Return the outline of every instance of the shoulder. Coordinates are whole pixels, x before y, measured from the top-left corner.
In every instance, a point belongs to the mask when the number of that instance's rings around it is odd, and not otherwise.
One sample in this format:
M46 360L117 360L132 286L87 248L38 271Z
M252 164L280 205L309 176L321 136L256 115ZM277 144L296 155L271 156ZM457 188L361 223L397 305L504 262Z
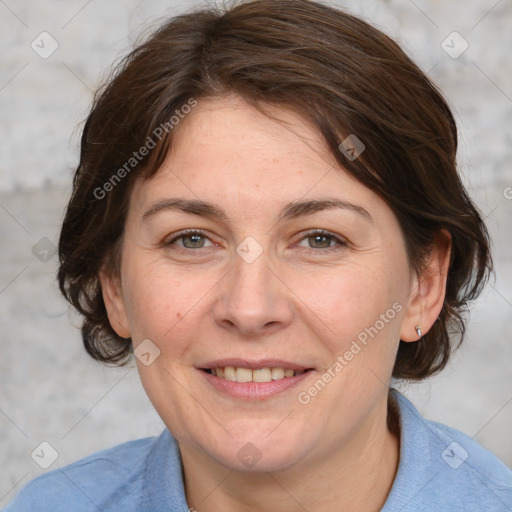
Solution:
M512 471L498 458L467 435L455 429L436 422L425 420L426 427L430 432L432 460L439 471L439 475L447 482L444 486L446 490L451 489L465 502L474 507L480 506L482 510L495 510L512 511ZM490 508L491 503L494 508Z
M101 504L107 503L115 493L126 486L128 497L135 501L142 487L141 477L146 459L158 438L146 438L121 444L93 454L76 462L42 475L29 482L16 496L14 500L8 505L4 512L49 511L55 512L72 510L77 512L102 509Z
M494 455L465 434L451 427L423 418L410 401L401 394L394 392L399 404L401 433L401 451L399 468L390 495L390 505L394 500L403 501L404 510L426 511L443 504L443 509L453 511L512 511L512 471Z

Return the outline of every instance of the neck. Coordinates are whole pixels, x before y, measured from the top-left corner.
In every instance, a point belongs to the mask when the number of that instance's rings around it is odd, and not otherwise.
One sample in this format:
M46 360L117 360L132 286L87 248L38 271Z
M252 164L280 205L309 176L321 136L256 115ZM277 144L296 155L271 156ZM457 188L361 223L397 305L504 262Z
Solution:
M180 443L187 500L190 507L201 512L212 512L220 510L227 512L264 512L272 509L281 512L296 512L302 510L313 510L320 512L380 511L392 486L399 460L399 437L387 429L386 409L378 411L374 411L381 421L375 422L373 418L358 429L354 436L341 446L329 445L325 451L310 456L286 470L270 472L234 471L214 461L204 452Z

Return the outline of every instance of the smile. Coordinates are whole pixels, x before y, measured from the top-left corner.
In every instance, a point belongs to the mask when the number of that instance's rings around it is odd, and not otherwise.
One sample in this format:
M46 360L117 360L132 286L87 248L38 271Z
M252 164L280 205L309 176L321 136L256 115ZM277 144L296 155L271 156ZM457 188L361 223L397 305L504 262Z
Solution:
M242 383L243 382L255 382L262 383L281 380L285 378L289 378L294 376L303 374L306 370L301 370L285 369L280 367L253 369L240 367L227 366L203 370L215 376L229 381Z
M313 368L307 368L301 365L278 360L255 361L251 362L238 359L229 359L231 360L217 361L201 365L198 369L208 385L216 391L234 398L248 400L261 400L275 396L297 385L310 375L315 373Z

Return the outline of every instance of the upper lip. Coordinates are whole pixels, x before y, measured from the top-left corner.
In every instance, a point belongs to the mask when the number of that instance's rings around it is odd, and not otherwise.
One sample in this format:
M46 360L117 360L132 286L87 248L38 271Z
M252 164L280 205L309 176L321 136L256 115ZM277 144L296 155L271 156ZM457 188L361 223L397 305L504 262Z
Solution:
M293 362L277 359L268 359L250 360L238 358L227 358L218 360L206 362L197 366L198 368L207 369L230 367L236 367L252 369L271 368L279 368L297 370L297 371L309 369L312 367Z

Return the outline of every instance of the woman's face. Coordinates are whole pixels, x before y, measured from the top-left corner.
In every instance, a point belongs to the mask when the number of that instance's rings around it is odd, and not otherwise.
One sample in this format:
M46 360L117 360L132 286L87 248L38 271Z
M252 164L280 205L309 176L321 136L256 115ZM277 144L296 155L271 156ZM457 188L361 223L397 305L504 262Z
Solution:
M212 100L202 100L182 122L165 164L152 179L135 183L130 205L122 251L121 284L107 301L110 319L119 332L129 333L135 346L142 383L152 403L182 448L186 447L233 469L279 470L326 455L360 436L366 439L385 419L388 389L401 331L413 329L408 311L416 279L410 275L402 234L395 216L385 202L335 164L315 129L291 111L272 110L288 127L271 120L234 95ZM224 376L215 376L204 369L223 368ZM308 370L288 378L285 370Z

